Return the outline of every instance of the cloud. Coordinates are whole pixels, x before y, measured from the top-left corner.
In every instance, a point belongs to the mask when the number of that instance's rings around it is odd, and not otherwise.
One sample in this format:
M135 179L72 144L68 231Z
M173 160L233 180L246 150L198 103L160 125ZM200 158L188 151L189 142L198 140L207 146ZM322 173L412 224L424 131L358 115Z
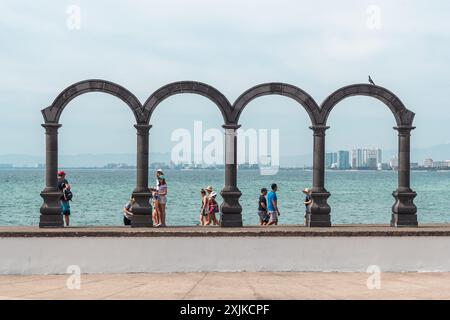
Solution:
M220 89L232 101L246 89L261 82L280 81L294 84L308 91L319 102L337 88L355 82L365 82L370 72L376 81L396 92L419 115L424 115L418 121L422 127L432 129L448 115L446 95L450 70L450 25L448 21L449 1L435 1L431 4L419 1L351 0L340 2L320 0L313 1L224 0L112 1L21 1L0 2L0 61L2 97L0 101L0 118L21 118L21 112L32 113L26 126L37 126L33 134L22 132L23 144L2 140L2 149L33 149L33 135L42 133L34 121L40 117L39 110L51 103L58 93L70 84L86 78L104 78L126 86L143 101L156 89L169 82L181 80L195 80L208 83ZM73 32L66 27L67 5L79 4L81 11L81 29ZM367 7L375 3L381 9L381 30L367 29ZM423 130L419 138L424 142L437 139L432 130ZM184 99L173 99L173 109L184 109ZM356 108L364 102L351 100L349 108ZM114 127L118 121L115 117L108 126ZM15 106L14 115L10 114L9 106ZM107 126L100 124L101 130L108 130ZM335 144L346 143L343 138ZM177 124L185 118L174 120Z

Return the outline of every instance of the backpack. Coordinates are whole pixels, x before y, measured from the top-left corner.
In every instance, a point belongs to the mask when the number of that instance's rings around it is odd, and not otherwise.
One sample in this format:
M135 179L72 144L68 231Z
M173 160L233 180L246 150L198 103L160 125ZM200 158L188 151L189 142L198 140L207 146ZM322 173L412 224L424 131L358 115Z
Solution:
M67 201L72 201L73 196L73 192L72 194L71 190L66 188L63 193L64 193L64 199Z
M210 199L212 200L212 204L210 206L210 212L213 213L218 213L219 211L219 207L215 199Z

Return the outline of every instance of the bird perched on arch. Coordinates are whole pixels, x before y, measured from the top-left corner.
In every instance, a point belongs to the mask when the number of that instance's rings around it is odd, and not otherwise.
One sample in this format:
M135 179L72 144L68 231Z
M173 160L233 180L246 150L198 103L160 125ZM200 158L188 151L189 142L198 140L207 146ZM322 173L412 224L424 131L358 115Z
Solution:
M370 75L369 74L368 79L369 83L373 85L375 85L375 84Z

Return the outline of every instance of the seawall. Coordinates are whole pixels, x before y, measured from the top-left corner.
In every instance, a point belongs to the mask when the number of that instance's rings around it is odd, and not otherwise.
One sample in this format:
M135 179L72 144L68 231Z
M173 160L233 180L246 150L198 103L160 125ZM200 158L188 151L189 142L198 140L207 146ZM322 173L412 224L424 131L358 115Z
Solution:
M210 227L183 227L140 229L133 229L122 227L106 227L51 229L40 229L33 227L0 227L0 274L64 274L74 265L83 273L197 272L285 271L341 272L366 272L370 266L377 266L381 272L450 272L450 225L423 225L418 228L395 229L388 226L370 226L357 225L311 229L300 226L252 227L229 229Z

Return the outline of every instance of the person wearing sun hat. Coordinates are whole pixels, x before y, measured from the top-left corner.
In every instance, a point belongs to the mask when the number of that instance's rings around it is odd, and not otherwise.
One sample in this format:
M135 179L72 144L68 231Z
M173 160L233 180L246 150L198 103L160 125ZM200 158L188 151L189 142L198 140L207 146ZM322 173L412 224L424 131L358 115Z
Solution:
M309 206L311 205L312 201L311 194L311 190L309 188L305 188L302 192L306 195L304 202L305 206L305 218L307 213L308 215L309 211Z
M158 180L159 182L158 178L162 175L164 175L163 170L160 168L159 167L156 171L156 185L158 185Z
M213 191L212 185L211 187L210 185L202 189L203 190L206 192L205 199L205 204L206 218L204 222L204 225L210 225L211 221L210 220L210 206L211 194Z
M206 225L210 225L212 222L214 226L219 225L219 223L216 217L216 212L217 214L220 210L219 211L219 206L216 200L215 199L217 195L217 193L213 191L210 192L208 203L208 220L206 224ZM209 189L212 190L212 188Z
M156 188L159 200L158 202L159 212L159 226L161 227L165 227L166 225L166 214L167 192L167 186L166 177L162 174L161 173L158 177L158 185Z

